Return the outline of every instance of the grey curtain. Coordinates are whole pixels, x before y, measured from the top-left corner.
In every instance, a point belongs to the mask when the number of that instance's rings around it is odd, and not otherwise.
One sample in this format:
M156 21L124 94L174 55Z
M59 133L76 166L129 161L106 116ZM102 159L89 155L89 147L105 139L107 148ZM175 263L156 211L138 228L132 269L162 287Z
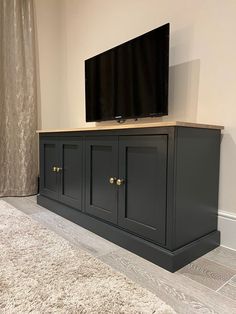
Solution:
M22 196L35 194L37 191L37 177L38 171L37 148L37 137L35 132L37 127L37 93L35 43L34 14L33 0L0 0L0 196Z

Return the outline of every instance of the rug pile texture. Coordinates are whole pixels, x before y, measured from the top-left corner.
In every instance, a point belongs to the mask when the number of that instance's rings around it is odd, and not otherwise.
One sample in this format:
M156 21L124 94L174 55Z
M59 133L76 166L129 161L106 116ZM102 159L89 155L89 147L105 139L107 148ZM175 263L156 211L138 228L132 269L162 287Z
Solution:
M150 292L144 289L121 274L113 270L107 265L80 249L74 247L68 242L53 232L40 225L31 218L10 205L4 201L0 200L0 313L10 314L37 313L94 313L98 314L115 313L141 313L172 314L176 312Z

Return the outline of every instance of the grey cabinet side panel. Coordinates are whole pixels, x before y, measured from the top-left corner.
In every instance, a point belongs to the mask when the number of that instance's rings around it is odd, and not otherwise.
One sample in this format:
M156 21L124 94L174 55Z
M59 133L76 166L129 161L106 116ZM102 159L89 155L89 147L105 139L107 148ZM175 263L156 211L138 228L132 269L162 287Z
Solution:
M216 130L199 129L179 127L177 130L175 182L175 249L201 237L217 229L218 195L219 167L220 145L220 131Z

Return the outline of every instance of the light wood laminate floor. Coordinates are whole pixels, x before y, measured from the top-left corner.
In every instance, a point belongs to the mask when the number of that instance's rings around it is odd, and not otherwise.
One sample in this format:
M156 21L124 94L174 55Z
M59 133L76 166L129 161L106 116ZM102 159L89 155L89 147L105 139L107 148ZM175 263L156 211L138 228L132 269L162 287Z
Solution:
M219 247L183 268L175 273L171 273L124 249L65 219L36 204L36 196L22 198L14 197L2 198L40 223L58 234L69 241L74 246L85 250L147 289L154 293L165 302L174 308L177 313L184 314L206 313L231 314L236 313L236 251L230 250L223 247Z

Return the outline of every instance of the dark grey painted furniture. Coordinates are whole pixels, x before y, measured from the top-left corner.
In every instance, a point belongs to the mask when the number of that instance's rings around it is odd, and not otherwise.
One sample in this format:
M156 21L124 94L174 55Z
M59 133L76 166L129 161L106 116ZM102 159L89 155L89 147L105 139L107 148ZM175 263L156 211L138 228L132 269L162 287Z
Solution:
M220 241L220 235L217 226L218 192L219 172L220 142L221 131L217 129L171 126L151 128L129 129L51 133L40 133L40 194L37 199L39 204L131 251L173 272L219 245Z

